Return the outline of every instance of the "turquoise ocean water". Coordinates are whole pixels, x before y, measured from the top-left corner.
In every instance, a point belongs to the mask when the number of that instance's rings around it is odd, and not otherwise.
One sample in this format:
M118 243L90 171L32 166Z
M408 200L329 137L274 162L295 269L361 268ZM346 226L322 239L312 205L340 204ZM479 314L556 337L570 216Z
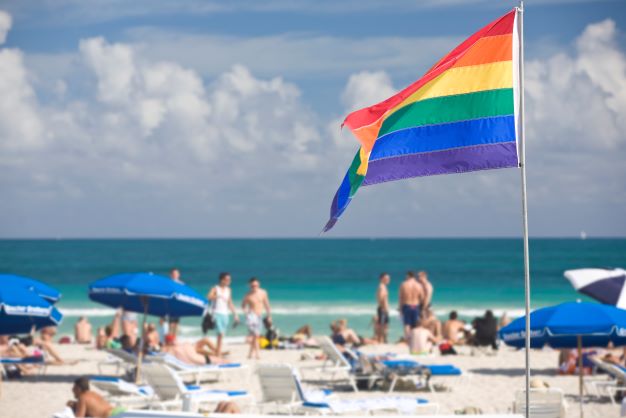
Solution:
M87 315L96 326L110 321L112 311L87 299L87 286L91 281L118 272L149 271L166 275L173 266L180 269L184 281L203 294L214 284L220 270L232 273L235 303L239 305L249 277L257 276L270 295L276 323L283 334L290 333L303 323L312 325L316 333L326 333L331 319L346 318L357 331L364 335L373 333L368 327L375 310L374 296L378 274L384 270L392 274L391 295L395 307L398 285L407 269L427 270L435 287L434 306L437 314L443 316L453 308L466 318L478 315L488 308L518 316L523 310L523 282L522 241L517 239L256 239L234 240L0 240L0 271L38 278L60 289L64 296L58 305L65 316L60 332L69 332L78 316ZM531 245L532 305L536 307L580 298L562 275L565 269L588 267L626 267L626 239L532 239ZM182 321L184 335L199 335L199 318L187 318ZM401 330L397 316L392 319L392 332L396 337ZM244 328L240 327L231 334L243 336Z

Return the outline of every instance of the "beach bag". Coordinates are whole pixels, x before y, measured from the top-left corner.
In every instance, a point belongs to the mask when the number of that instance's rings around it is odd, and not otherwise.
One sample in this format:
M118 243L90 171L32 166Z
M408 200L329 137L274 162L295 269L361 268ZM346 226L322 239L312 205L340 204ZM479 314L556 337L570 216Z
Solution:
M203 317L201 327L202 327L202 331L205 335L209 330L212 330L216 328L215 318L214 320L213 315L211 312L207 312Z
M439 345L439 348L441 355L457 355L457 353L452 344L448 343L449 342L444 342Z

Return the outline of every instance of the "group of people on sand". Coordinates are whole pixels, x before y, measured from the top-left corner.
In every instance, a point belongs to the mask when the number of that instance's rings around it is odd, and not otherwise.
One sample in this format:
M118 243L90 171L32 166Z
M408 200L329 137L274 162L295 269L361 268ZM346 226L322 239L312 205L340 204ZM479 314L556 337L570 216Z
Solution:
M26 336L16 336L0 335L0 358L5 357L27 359L33 360L33 363L25 362L18 364L5 366L8 373L16 376L30 374L34 373L40 362L44 362L48 365L58 365L75 364L77 360L69 360L63 359L54 345L54 338L57 332L56 327L45 327L40 330L38 335L34 333Z
M180 318L174 317L160 318L157 324L148 322L140 334L136 314L118 308L110 325L98 328L95 341L97 349L122 349L130 351L138 351L141 334L145 339L144 350L148 352L162 351L176 347L175 352L188 359L194 358L187 345L178 346L176 339L179 329ZM211 358L215 362L221 361L224 353L224 339L232 322L232 328L237 327L240 323L239 315L233 301L231 286L232 279L230 273L219 273L218 283L209 290L207 297L210 302L210 306L208 314L211 318L212 328L216 333L216 342L214 343L207 338L202 338L194 344L197 354L207 355L206 362ZM267 330L272 329L271 308L267 291L261 288L259 279L253 276L248 282L249 290L244 296L241 307L245 316L245 323L248 330L249 358L260 358L259 350L263 327ZM86 318L81 317L75 325L75 339L77 343L86 344L93 342L91 326ZM170 279L183 284L179 269L171 269Z
M492 311L487 310L483 316L474 319L471 325L460 319L456 311L451 312L448 319L442 323L434 313L432 306L434 287L425 271L418 272L408 271L399 288L397 309L403 323L403 332L400 342L407 344L412 354L427 354L438 346L443 354L455 354L454 346L462 344L497 347L497 330L510 322L505 313L498 323ZM392 278L387 272L379 275L379 284L376 292L377 310L373 319L374 337L368 338L361 336L349 327L345 318L331 322L331 338L337 346L388 343L390 315L389 286Z

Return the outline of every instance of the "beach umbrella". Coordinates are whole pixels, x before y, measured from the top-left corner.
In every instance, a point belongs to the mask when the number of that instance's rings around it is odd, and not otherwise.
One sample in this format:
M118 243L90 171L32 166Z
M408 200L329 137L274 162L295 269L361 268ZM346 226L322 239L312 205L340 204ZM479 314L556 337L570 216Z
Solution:
M565 303L535 310L530 314L530 340L532 348L540 348L546 345L556 348L577 348L578 352L579 383L581 418L582 416L583 375L582 364L582 347L606 347L610 342L615 346L626 346L626 310L619 309L612 306L602 304L578 301ZM515 320L500 330L500 338L508 345L520 348L524 347L525 331L525 316Z
M584 294L605 304L612 305L622 309L626 309L626 293L624 285L626 281L626 270L619 268L612 269L596 268L586 268L565 271L564 275L570 282L577 291Z
M62 315L53 305L30 290L19 286L0 286L0 335L22 334L31 332L33 328L38 329L49 326L57 326L61 321Z
M151 273L123 273L110 276L93 282L89 287L89 298L94 301L115 308L122 308L127 311L143 313L142 334L144 329L147 315L179 317L188 316L202 316L208 304L208 300L188 286L174 281L169 278ZM138 358L136 379L139 380L139 374L145 340L143 333Z
M0 274L0 287L13 286L20 286L32 291L42 298L53 304L59 301L61 297L61 293L56 289L38 280L26 277L10 274Z

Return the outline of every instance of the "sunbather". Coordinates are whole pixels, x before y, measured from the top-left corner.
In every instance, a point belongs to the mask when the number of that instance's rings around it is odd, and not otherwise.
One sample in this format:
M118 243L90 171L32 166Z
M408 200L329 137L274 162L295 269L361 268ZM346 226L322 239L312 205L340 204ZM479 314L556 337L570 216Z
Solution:
M54 346L53 340L56 333L56 327L49 327L41 328L39 337L33 339L33 344L38 347L45 352L49 356L46 360L47 364L57 365L72 364L76 364L78 361L75 360L71 361L64 360L57 351Z
M361 337L352 329L347 326L347 319L340 319L331 323L331 327L332 333L331 338L334 344L340 348L348 345L353 346L360 346L368 344L376 344L377 342L373 339Z
M86 317L81 316L75 325L75 339L76 343L81 344L90 344L93 338L92 331L92 327Z
M87 377L81 377L75 380L72 390L76 400L68 401L67 406L72 409L73 413L77 417L107 418L123 411L112 406L101 396L95 392L90 390L89 381Z
M240 409L236 403L231 401L223 401L218 403L215 413L237 414L241 413Z
M180 343L176 341L176 337L170 334L165 337L165 344L161 351L170 354L183 362L191 365L224 364L225 362L222 358L217 356L216 346L207 338L203 338L197 341L195 344L182 342Z
M443 338L452 344L462 344L465 339L465 331L464 333L465 322L458 319L458 315L456 311L452 311L449 315L449 319L443 324L442 330Z
M420 325L415 325L411 330L409 334L409 347L411 354L427 354L431 353L434 345L439 343L440 339L434 335L430 330Z
M10 358L21 359L36 358L34 357L42 358L43 354L38 348L33 345L33 339L30 335L22 338L10 337L8 343L4 349L0 352L0 356ZM38 366L34 364L23 363L15 365L21 374L30 374L35 372Z

